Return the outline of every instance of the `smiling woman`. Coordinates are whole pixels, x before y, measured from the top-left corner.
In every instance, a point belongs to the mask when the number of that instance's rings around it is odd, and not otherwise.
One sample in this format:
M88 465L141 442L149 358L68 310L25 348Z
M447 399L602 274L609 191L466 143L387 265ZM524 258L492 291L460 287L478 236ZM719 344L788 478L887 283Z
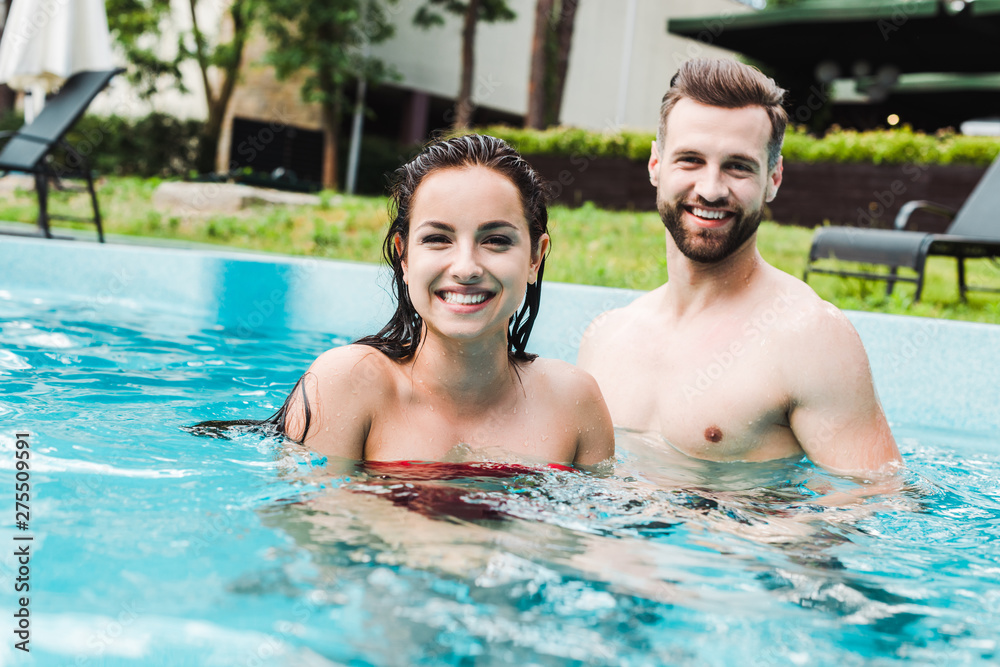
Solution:
M544 262L549 243L545 186L530 165L501 139L470 134L432 144L396 172L392 192L393 216L383 247L392 272L397 309L381 332L323 353L303 375L279 411L267 421L290 438L328 456L379 461L460 459L594 465L614 456L613 430L608 410L593 378L565 362L538 358L525 349L538 308Z

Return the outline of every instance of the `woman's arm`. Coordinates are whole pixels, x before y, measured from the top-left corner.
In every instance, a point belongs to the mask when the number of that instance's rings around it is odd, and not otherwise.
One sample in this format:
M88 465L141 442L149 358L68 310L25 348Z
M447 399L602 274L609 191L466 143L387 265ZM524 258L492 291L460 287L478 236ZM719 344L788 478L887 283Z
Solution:
M593 466L615 457L615 445L613 424L608 408L596 382L590 374L579 369L574 369L579 393L575 407L579 435L574 465Z

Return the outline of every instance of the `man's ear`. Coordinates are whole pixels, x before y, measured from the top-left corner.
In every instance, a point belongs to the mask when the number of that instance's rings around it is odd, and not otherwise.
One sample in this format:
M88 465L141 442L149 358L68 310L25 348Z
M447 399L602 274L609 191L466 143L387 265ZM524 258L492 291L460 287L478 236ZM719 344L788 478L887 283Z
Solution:
M779 159L775 168L768 176L765 202L771 202L775 197L782 181L783 171L783 158L779 155Z
M528 278L528 284L534 284L537 280L538 271L550 245L550 238L548 234L542 234L539 239L537 251L532 260Z
M401 266L403 273L403 279L404 283L408 284L407 267L404 251L405 249L403 241L397 232L393 237L393 242L394 248L398 256L401 257Z
M648 169L650 182L654 187L658 187L658 177L660 158L659 150L655 139L651 146L651 154L648 163Z

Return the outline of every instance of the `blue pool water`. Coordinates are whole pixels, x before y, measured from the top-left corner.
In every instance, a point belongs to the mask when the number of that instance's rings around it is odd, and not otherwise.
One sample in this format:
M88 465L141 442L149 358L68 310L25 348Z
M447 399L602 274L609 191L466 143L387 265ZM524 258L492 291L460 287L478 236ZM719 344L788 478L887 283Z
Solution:
M823 508L817 498L858 486L802 462L707 464L681 458L652 438L621 432L614 476L484 465L329 466L309 453L254 434L225 439L196 437L181 428L201 420L267 416L318 352L374 328L386 318L385 280L373 267L224 254L4 240L0 245L0 488L10 495L0 540L0 664L79 665L883 665L988 665L1000 661L1000 332L994 327L850 313L870 353L877 386L907 463L899 488L876 493L861 505ZM535 342L539 353L572 359L581 333L592 315L635 297L622 291L547 284ZM30 581L31 654L14 649L14 536L33 535ZM31 529L14 530L15 440L18 432L31 434Z

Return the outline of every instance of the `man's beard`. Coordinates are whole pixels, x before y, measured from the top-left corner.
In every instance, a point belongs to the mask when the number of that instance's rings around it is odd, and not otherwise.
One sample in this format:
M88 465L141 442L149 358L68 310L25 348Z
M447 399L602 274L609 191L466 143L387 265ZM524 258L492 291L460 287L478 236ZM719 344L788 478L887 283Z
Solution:
M691 260L702 263L717 263L729 257L749 239L757 230L764 215L763 206L750 211L735 206L734 219L726 231L715 229L688 229L683 225L682 216L684 210L679 201L672 203L660 200L658 204L658 210L662 221L681 253ZM702 204L711 209L712 205L702 200Z

